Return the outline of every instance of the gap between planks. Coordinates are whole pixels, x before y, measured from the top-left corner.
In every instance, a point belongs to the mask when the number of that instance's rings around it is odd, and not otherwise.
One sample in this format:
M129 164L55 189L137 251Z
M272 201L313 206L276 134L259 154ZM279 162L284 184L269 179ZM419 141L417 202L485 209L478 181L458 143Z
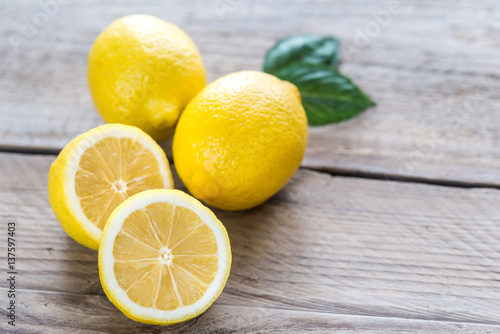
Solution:
M500 186L487 183L480 183L451 180L443 180L414 176L416 177L408 176L403 177L399 175L382 173L374 173L330 167L316 167L300 166L301 169L313 171L328 174L332 176L352 177L355 178L375 180L382 180L396 182L412 183L434 185L456 188L466 188L464 189L479 188L500 189ZM61 150L49 148L38 148L3 146L0 145L0 153L28 155L48 155L57 156ZM167 157L172 160L171 155L167 153Z

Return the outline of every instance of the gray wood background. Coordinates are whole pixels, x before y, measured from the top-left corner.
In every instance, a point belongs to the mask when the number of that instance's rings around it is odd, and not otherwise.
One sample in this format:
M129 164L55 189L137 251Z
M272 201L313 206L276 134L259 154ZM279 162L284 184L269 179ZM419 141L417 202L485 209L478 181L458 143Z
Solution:
M0 212L2 240L0 290L0 332L15 333L187 333L336 332L347 333L500 333L500 148L500 3L492 0L396 1L398 10L382 25L374 18L389 7L392 1L286 1L282 0L252 1L230 0L200 1L70 1L58 5L55 15L29 35L25 28L43 8L39 1L0 1ZM48 202L47 179L49 167L59 150L73 137L102 123L91 102L86 83L86 57L94 38L114 19L130 13L150 13L177 24L191 36L202 53L210 81L237 70L261 69L265 52L281 37L305 32L338 35L343 43L344 59L341 68L377 100L378 106L348 121L333 125L310 128L310 143L301 169L281 192L259 208L237 213L214 210L229 231L233 252L233 267L224 293L208 311L192 321L168 327L142 325L126 318L108 301L100 286L95 252L77 244L59 227ZM17 327L7 326L6 239L8 219L17 222L18 259ZM162 143L169 155L170 142ZM175 186L183 189L178 177Z

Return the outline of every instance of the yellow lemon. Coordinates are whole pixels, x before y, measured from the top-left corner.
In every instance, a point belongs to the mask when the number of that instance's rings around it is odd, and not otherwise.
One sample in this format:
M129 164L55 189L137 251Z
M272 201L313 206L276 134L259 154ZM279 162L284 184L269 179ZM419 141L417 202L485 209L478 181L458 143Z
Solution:
M287 182L298 168L306 149L308 135L307 120L297 88L292 84L265 73L253 71L242 71L225 76L208 85L190 102L181 116L174 137L173 150L175 166L181 179L191 193L197 198L215 207L228 210L236 210L247 209L260 204L280 190Z
M138 194L123 202L110 216L103 233L99 250L99 271L101 283L108 298L129 318L143 323L166 325L188 320L202 313L215 301L222 291L229 275L231 263L231 252L229 240L225 228L212 212L195 199L178 190L150 190Z
M109 124L100 126L73 139L61 152L50 168L48 186L50 203L57 218L66 232L74 239L80 243L93 249L98 249L102 231L109 216L114 209L129 197L144 190L162 188L173 188L173 183L169 165L164 152L152 138L138 128L119 124Z
M90 51L88 61L88 83L95 106L105 121L111 123L120 123L139 127L158 141L171 137L179 116L186 105L206 84L206 76L202 60L198 50L188 35L175 25L150 15L130 15L116 20L97 37Z

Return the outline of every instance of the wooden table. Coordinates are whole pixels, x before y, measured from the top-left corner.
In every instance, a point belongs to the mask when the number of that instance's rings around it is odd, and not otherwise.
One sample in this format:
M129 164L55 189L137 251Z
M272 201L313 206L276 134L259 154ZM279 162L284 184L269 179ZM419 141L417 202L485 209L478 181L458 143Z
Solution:
M31 35L22 35L31 20L44 10L38 1L1 2L0 7L0 205L2 243L0 289L1 333L160 333L173 331L198 333L255 332L424 333L500 333L500 4L496 0L447 1L418 0L397 2L398 11L380 24L373 15L388 8L390 1L288 1L284 0L250 1L223 0L207 1L74 1L58 5L49 19ZM115 18L132 13L151 13L175 23L191 35L203 55L210 81L231 72L247 69L261 70L264 53L279 37L306 32L337 35L342 39L345 57L341 69L372 95L378 106L347 122L310 129L310 143L302 167L280 193L259 208L237 213L214 210L229 231L234 259L231 274L223 294L207 312L188 322L168 327L142 325L126 318L105 297L98 278L97 253L76 243L62 231L48 203L47 172L58 151L74 136L102 123L92 104L86 84L86 56L95 37ZM16 222L17 258L16 327L7 326L7 221Z

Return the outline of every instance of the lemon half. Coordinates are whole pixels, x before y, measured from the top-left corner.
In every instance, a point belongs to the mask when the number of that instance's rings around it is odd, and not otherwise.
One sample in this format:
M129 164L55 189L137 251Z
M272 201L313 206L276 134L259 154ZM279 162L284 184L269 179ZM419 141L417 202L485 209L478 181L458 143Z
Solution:
M102 286L109 299L126 315L133 320L145 323L166 325L188 320L200 314L208 308L222 292L230 271L231 259L230 243L225 228L212 212L191 196L177 190L150 190L138 194L125 201L110 216L103 233L99 250L99 272Z
M120 204L131 196L144 190L162 188L173 188L173 182L168 162L164 152L152 138L136 127L114 124L110 124L97 127L73 139L61 152L51 167L49 174L49 199L54 212L65 231L74 239L80 243L93 249L98 249L102 230L111 212Z

